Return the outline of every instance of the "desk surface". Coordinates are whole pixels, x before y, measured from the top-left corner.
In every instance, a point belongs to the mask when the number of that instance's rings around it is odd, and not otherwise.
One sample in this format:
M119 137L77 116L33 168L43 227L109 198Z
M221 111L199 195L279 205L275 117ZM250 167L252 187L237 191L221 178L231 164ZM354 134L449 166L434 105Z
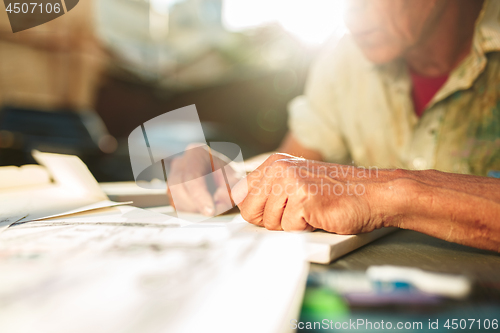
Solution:
M400 230L364 246L348 254L328 265L311 264L310 271L321 274L329 270L364 270L373 265L393 265L415 267L430 271L466 275L474 281L474 288L470 296L463 300L448 300L435 304L400 304L386 305L376 304L364 306L350 306L347 318L362 318L366 320L377 321L383 320L394 322L421 322L426 325L418 332L450 332L444 325L448 319L469 320L476 319L474 331L482 331L477 329L477 320L500 320L500 254L451 243L413 231L405 230ZM310 313L303 306L300 320L307 321L328 318L336 313L333 312ZM429 330L427 326L429 319L433 321L439 319L440 324L438 329ZM322 330L299 330L299 332L319 332ZM306 293L314 290L315 286L308 286ZM370 332L361 328L358 332Z
M406 230L401 230L382 238L348 254L327 266L312 264L311 270L339 269L364 270L371 265L387 265L410 266L436 272L459 274L465 275L481 283L495 283L500 285L500 254L493 252L482 250L444 241L418 232Z

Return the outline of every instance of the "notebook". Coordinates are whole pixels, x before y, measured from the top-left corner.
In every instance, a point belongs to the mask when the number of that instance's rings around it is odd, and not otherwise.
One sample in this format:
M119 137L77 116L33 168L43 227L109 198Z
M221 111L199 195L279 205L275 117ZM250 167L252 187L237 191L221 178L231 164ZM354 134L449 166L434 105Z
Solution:
M381 228L368 233L353 235L340 235L320 230L310 232L302 233L306 243L306 255L309 262L321 264L328 264L344 255L357 249L381 237L398 230L398 228ZM283 231L271 231L264 228L253 225L245 221L240 214L228 214L211 218L203 222L199 222L200 225L226 225L233 232L237 232L251 234L276 235L284 233ZM175 210L170 206L158 207L146 209L148 210L169 215L175 216Z

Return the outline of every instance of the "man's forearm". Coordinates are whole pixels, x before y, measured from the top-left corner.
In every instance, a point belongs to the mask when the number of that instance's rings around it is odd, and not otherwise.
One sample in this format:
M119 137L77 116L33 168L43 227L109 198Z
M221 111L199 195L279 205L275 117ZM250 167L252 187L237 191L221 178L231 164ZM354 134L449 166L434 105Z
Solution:
M385 226L393 226L422 232L442 239L467 245L500 252L500 181L495 179L430 171L406 171L401 173L407 177L399 177L386 182L386 186L379 186L380 191L384 194L373 200L375 206L379 202L384 208L386 213L391 212L383 217ZM377 200L382 200L395 204L390 206Z
M303 159L284 154L273 154L259 168L247 176L248 193L243 193L239 205L243 216L251 223L263 226L271 230L309 230L311 227L340 234L355 234L383 227L397 227L419 231L449 241L500 252L500 179L489 178L448 173L431 170L419 171L396 169L373 169L313 161ZM237 198L238 188L234 192Z

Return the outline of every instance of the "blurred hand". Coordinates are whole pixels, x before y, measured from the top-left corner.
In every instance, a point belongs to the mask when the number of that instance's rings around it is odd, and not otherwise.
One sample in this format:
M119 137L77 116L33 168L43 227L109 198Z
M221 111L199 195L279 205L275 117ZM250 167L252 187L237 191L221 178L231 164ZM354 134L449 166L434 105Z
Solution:
M378 204L372 199L377 197L376 192L384 186L387 175L374 175L375 171L356 167L312 161L294 157L286 154L275 154L270 157L258 168L247 176L248 195L242 194L237 185L233 190L233 198L237 201L243 217L248 222L274 230L297 231L320 229L341 234L354 234L371 231L383 226L383 215L378 213L374 208Z
M181 157L175 158L171 161L170 171L167 176L168 186L168 195L170 202L176 210L187 212L198 213L208 216L214 216L232 208L232 204L227 183L225 177L226 177L229 184L235 184L238 180L238 174L235 170L226 167L223 173L222 168L228 165L229 159L217 152L211 151L209 147L205 145L194 144L187 147L186 151Z

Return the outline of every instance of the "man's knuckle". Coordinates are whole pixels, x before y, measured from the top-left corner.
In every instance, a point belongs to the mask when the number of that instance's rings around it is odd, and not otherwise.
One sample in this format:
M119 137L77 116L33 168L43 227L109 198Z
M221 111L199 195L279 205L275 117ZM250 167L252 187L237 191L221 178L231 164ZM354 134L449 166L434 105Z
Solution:
M271 166L272 172L274 176L286 177L290 173L289 169L295 165L289 160L285 159L280 159L275 161L274 161L272 165Z
M273 162L273 166L276 167L286 167L290 166L291 163L290 163L289 159L283 158L279 159L278 159Z
M246 209L244 205L240 205L240 211L241 215L245 221L246 221L250 223L255 224L255 217Z
M284 159L289 158L292 156L287 154L281 153L273 153L269 158L270 160L275 161L280 159Z
M280 226L281 225L275 224L271 224L267 223L269 224L265 224L265 228L272 231L278 231L282 230Z

